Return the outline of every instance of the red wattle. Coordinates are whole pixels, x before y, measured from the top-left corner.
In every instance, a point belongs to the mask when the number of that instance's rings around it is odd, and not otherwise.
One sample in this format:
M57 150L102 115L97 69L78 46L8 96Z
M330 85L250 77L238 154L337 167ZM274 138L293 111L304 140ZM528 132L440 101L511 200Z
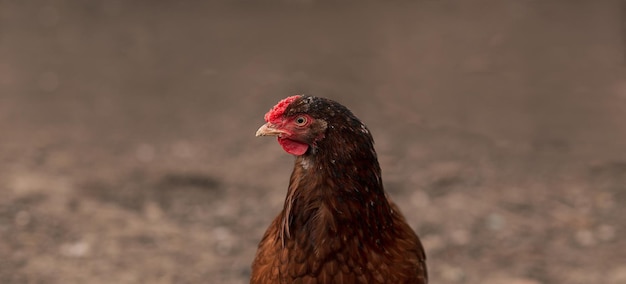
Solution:
M308 144L299 142L285 138L278 138L278 142L287 153L298 156L305 154L308 149Z

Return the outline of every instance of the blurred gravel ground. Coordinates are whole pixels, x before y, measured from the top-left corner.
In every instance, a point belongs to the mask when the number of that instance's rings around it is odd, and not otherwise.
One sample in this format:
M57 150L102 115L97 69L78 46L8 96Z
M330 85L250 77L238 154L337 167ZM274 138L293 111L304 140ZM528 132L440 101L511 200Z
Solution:
M621 1L439 1L332 3L321 1L219 2L163 1L0 1L0 283L247 283L257 243L274 216L280 211L293 161L272 140L253 137L265 112L282 97L302 92L333 98L350 107L373 130L387 189L425 243L432 283L534 284L539 283L626 283L625 223L626 181L626 82L624 78L623 9Z

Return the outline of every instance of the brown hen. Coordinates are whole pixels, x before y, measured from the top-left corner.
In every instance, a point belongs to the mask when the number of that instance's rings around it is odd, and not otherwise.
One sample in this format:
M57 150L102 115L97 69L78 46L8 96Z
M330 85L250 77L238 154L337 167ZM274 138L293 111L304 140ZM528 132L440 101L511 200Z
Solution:
M277 136L279 143L285 151L296 156L295 165L291 177L283 210L274 220L261 240L252 268L251 284L278 283L428 283L424 251L419 239L396 207L386 196L381 177L381 171L373 145L373 139L367 127L344 106L332 100L309 96L291 96L281 101L265 115L266 123L257 130L256 136Z

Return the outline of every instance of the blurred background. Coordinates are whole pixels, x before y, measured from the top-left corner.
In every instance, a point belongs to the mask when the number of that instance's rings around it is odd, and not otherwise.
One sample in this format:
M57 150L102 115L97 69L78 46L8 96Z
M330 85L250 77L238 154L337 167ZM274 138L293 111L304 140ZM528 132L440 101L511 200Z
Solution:
M626 5L623 1L443 0L359 2L343 1L85 1L0 1L0 283L247 283L257 243L282 206L293 161L273 140L253 137L263 120L263 114L281 98L300 93L329 97L346 105L369 126L375 138L386 188L425 243L432 283L626 283L626 208L626 79L624 75L626 60Z

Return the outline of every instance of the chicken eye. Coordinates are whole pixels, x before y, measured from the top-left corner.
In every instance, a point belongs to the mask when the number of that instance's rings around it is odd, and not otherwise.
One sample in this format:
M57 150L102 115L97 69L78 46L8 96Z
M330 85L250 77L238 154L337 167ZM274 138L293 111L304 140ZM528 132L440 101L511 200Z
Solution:
M306 117L302 116L300 116L295 119L295 124L298 126L304 126L307 122L308 121Z

